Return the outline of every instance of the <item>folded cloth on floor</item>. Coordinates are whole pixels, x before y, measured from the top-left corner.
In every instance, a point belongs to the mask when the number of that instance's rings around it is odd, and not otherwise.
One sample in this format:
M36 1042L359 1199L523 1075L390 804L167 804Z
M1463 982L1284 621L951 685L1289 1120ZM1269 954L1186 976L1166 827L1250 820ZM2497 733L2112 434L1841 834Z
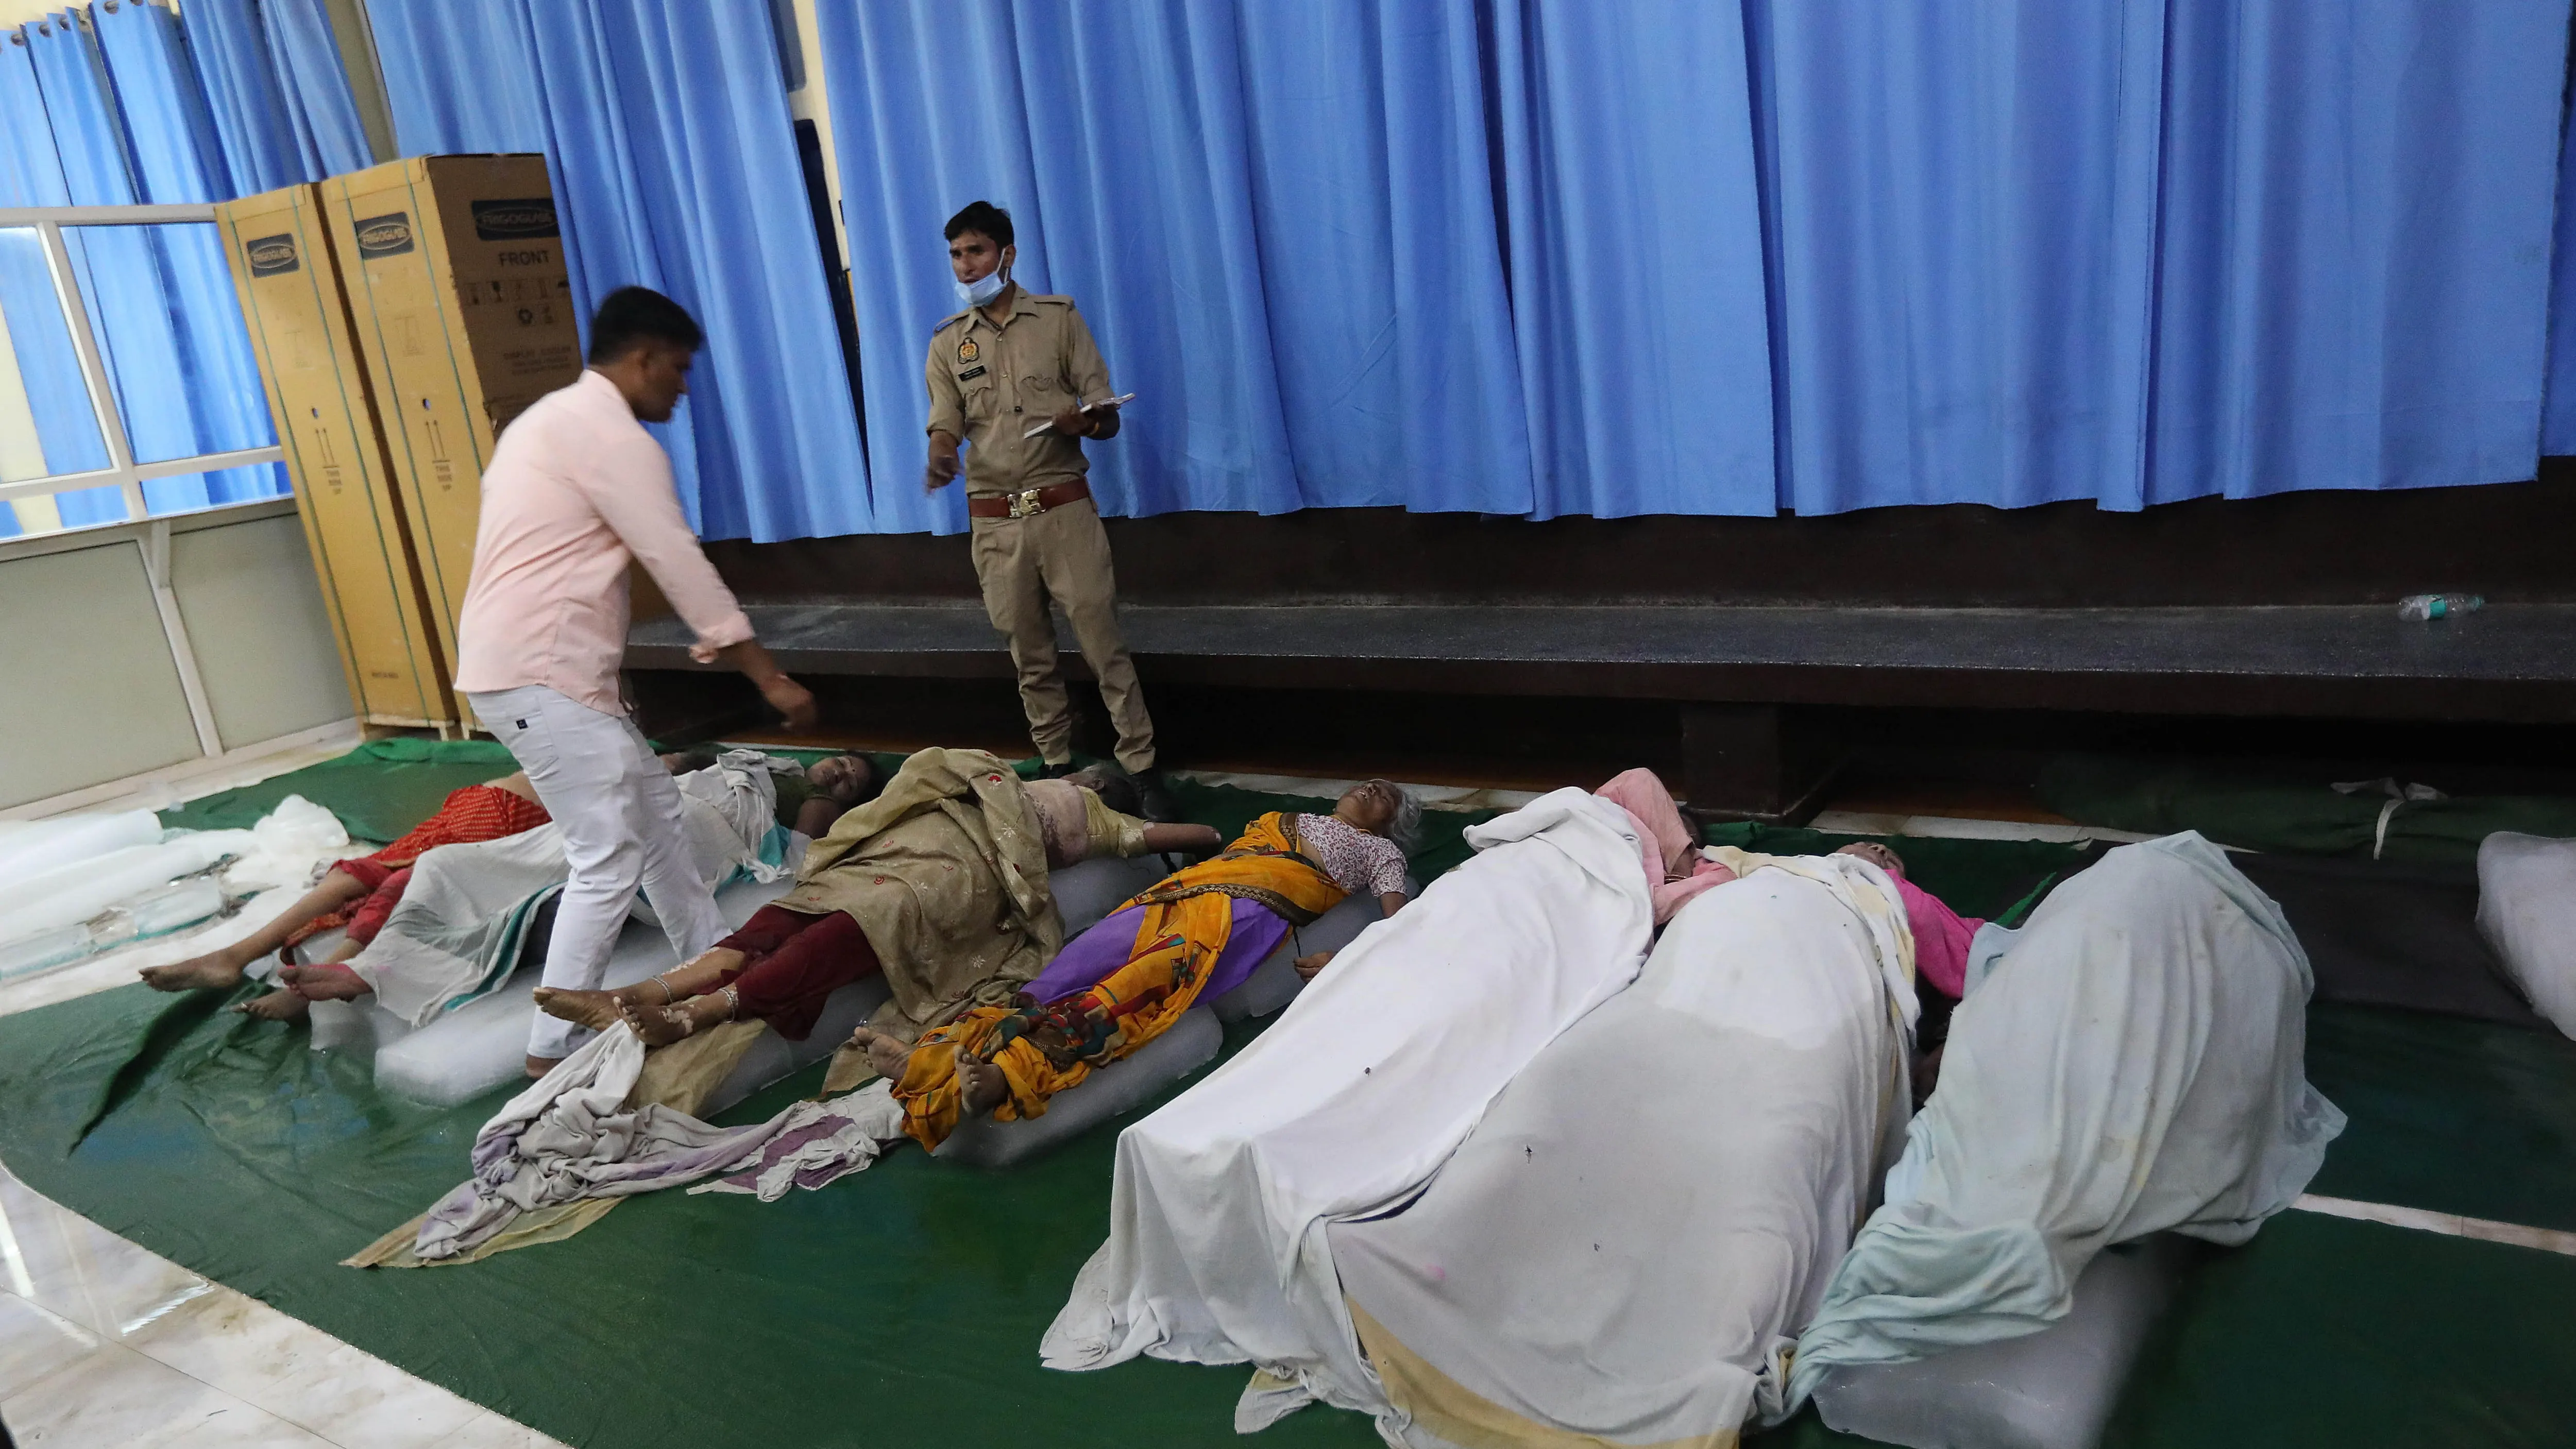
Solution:
M1205 1080L1120 1135L1109 1238L1085 1266L1041 1347L1045 1363L1063 1369L1101 1368L1142 1353L1187 1362L1263 1364L1337 1404L1368 1408L1374 1396L1324 1239L1329 1220L1384 1210L1416 1192L1474 1126L1495 1094L1551 1039L1634 979L1650 939L1653 903L1636 827L1626 810L1586 792L1567 788L1466 832L1478 854L1348 946L1271 1028Z
M770 1124L767 1139L740 1160L724 1165L722 1177L689 1187L689 1193L737 1193L755 1195L763 1202L774 1202L791 1190L816 1190L871 1165L886 1149L903 1140L903 1110L892 1098L890 1084L882 1079L831 1100L799 1102Z
M408 887L375 939L348 964L374 991L378 1004L413 1026L421 1025L493 991L519 967L537 909L562 888L568 874L559 826L551 824L495 840L435 847L418 858ZM773 820L774 785L758 751L730 751L714 766L679 777L684 829L693 863L712 889L739 875L760 880L777 879L787 834ZM649 916L649 907L639 894L634 911Z
M625 1196L686 1183L739 1162L782 1129L790 1114L748 1127L718 1128L659 1104L629 1105L648 1056L645 1047L621 1024L586 1043L509 1103L478 1131L470 1156L473 1175L430 1210L418 1228L412 1251L422 1260L437 1261L465 1254L506 1228L522 1214L583 1199Z
M1837 1365L1914 1360L1952 1348L2033 1333L2066 1315L2075 1280L2102 1247L2168 1229L2220 1244L2241 1243L2300 1194L2345 1118L2303 1078L2309 964L2281 912L2202 837L2186 834L2120 848L2052 893L2016 937L1990 926L1980 934L1934 1096L1911 1124L1906 1152L1887 1180L1887 1199L1856 1239L1794 1352L1789 1393L1770 1419L1786 1417ZM2009 939L1999 960L1988 943Z
M735 1041L685 1043L709 1048L688 1064L664 1073L660 1092L644 1090L650 1053L622 1024L589 1041L505 1106L478 1131L470 1158L474 1174L419 1219L410 1246L417 1260L436 1263L470 1255L525 1216L591 1199L612 1199L675 1187L721 1172L728 1179L704 1190L752 1193L772 1201L793 1187L816 1188L869 1165L888 1146L903 1139L902 1113L882 1081L828 1102L799 1102L766 1122L731 1128L711 1126L664 1097L694 1105L716 1091L745 1039L763 1030L755 1023L730 1023L716 1029ZM371 1252L351 1261L367 1267L382 1256Z
M1332 1223L1325 1238L1382 1399L1375 1407L1382 1435L1400 1445L1726 1444L1782 1382L1782 1353L1810 1314L1903 1141L1909 1103L1907 919L1892 878L1855 855L1779 859L1732 853L1743 878L1699 897L1676 915L1633 985L1576 1022L1521 1070L1418 1198L1389 1215ZM1294 1402L1266 1384L1239 1411L1254 1425Z

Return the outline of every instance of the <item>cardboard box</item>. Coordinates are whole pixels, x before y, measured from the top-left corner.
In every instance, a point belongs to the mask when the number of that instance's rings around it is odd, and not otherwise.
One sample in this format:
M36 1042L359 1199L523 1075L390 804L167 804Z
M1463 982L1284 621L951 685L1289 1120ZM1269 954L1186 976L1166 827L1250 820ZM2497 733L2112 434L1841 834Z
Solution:
M582 366L576 313L544 160L538 155L430 156L393 162L321 182L325 210L347 282L361 347L392 452L394 475L419 546L423 580L445 658L457 658L456 618L463 602L475 541L481 475L501 430L537 399L578 379Z
M393 470L316 187L300 185L220 205L216 214L232 273L358 712L368 723L449 728L458 722L446 654L433 625L408 518L393 482Z

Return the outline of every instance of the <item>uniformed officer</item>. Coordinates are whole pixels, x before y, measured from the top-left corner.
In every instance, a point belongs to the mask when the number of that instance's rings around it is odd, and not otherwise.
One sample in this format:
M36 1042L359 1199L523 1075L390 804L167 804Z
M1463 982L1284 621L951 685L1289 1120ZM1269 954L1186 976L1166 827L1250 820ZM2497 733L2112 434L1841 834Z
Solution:
M1031 295L1011 279L1015 234L1007 211L977 200L948 220L945 234L962 310L934 329L925 368L930 401L925 489L932 492L956 479L960 439L973 444L965 462L972 554L990 619L1008 641L1032 738L1051 775L1071 770L1072 712L1059 671L1050 600L1064 607L1117 730L1116 760L1139 780L1145 814L1162 820L1174 817L1156 765L1152 723L1115 617L1115 584L1110 550L1086 481L1087 464L1080 439L1114 437L1120 424L1106 368L1086 324L1069 297Z

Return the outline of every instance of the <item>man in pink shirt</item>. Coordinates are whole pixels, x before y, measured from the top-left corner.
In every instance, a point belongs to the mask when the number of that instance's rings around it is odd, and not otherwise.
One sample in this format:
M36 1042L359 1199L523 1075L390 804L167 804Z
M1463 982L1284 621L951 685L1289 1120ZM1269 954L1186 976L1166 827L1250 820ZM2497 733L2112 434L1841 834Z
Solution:
M704 335L683 307L656 292L631 286L608 295L593 318L587 369L576 382L540 400L507 427L483 476L476 552L460 619L457 681L483 725L511 750L563 837L570 870L545 961L545 986L595 990L639 888L682 962L710 949L728 930L688 854L676 784L627 715L617 680L630 618L627 567L639 560L697 636L692 657L739 668L795 729L814 723L814 697L779 670L698 545L677 501L668 456L641 424L671 418ZM530 1036L527 1074L540 1077L592 1033L541 1013Z

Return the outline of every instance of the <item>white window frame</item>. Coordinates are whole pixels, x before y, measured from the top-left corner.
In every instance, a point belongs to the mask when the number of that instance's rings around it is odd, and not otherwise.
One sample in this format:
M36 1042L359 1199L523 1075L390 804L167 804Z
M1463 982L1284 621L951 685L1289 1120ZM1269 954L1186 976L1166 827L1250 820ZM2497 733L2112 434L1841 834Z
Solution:
M106 468L0 484L0 503L109 486L118 488L127 514L124 519L0 540L0 559L57 550L59 540L76 540L73 546L130 540L141 549L154 602L174 660L202 754L222 756L223 747L169 576L170 523L174 517L201 518L235 512L277 513L294 502L290 496L242 501L160 515L150 515L142 484L159 478L284 461L282 444L137 464L62 232L65 227L216 223L216 208L210 204L42 208L0 208L0 228L36 230L43 247L54 292L77 357L87 396L110 460Z
M0 502L112 486L120 490L126 519L84 527L113 527L152 520L141 484L159 478L283 461L282 444L137 464L63 235L64 227L216 223L216 208L210 204L47 208L0 208L0 229L34 229L43 247L55 295L76 353L86 392L110 461L106 468L0 484Z

